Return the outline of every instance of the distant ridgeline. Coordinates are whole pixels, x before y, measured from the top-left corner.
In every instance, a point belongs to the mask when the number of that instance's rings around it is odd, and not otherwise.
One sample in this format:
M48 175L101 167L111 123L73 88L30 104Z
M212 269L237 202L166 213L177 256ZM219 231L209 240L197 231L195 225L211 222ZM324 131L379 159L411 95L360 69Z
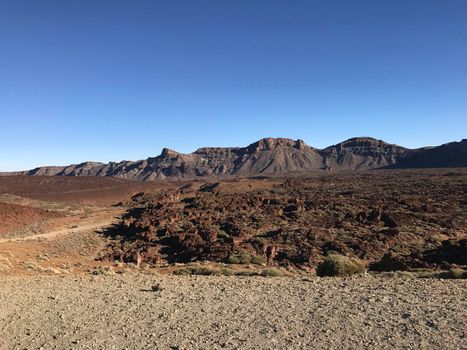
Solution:
M438 146L410 149L367 137L358 137L321 149L310 147L301 140L296 141L284 138L264 138L246 147L235 147L231 148L211 147L201 148L190 154L184 154L165 148L159 156L137 161L111 162L107 164L96 162L85 162L77 165L61 166L46 166L27 171L3 174L55 176L109 176L137 180L192 178L207 176L252 176L302 172L317 172L330 173L338 171L352 171L382 168L416 168L467 167L467 139Z

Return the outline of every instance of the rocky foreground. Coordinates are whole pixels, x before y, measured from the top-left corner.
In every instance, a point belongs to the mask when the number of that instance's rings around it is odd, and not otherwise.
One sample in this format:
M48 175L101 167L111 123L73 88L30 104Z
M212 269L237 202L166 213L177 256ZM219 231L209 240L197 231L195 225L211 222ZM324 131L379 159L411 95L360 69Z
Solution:
M367 276L348 278L325 278L197 277L135 274L106 276L71 276L3 277L0 289L0 349L262 349L460 349L466 347L467 323L467 280L431 280L387 278Z

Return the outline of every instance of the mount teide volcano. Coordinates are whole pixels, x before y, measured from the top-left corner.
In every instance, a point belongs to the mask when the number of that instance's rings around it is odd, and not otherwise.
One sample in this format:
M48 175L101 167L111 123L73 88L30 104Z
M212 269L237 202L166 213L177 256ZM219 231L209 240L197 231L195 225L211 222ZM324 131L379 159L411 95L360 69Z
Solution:
M105 163L89 162L67 166L47 166L13 174L57 176L110 176L138 180L193 178L207 176L248 176L306 172L326 172L363 170L387 167L395 168L426 167L451 167L467 166L467 140L446 144L438 147L424 148L413 150L367 137L359 137L350 139L324 149L318 149L308 146L301 140L294 140L283 138L264 138L246 147L237 147L229 148L211 147L201 148L190 154L184 154L165 148L159 156L138 161L126 161Z

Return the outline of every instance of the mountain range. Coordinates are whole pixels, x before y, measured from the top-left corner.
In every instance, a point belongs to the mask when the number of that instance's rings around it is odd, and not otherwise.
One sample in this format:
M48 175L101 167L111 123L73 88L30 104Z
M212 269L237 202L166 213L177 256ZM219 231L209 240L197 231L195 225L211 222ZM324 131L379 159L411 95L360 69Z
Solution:
M2 174L57 176L109 176L135 180L146 180L192 178L207 176L252 176L304 172L322 172L353 171L383 168L420 168L443 167L467 167L467 139L438 146L410 149L368 137L356 137L322 149L317 149L307 145L301 140L294 140L283 138L264 138L245 147L211 147L201 148L190 154L184 154L165 148L159 156L137 161L127 161L103 163L97 162L86 162L65 166L45 166L26 171Z

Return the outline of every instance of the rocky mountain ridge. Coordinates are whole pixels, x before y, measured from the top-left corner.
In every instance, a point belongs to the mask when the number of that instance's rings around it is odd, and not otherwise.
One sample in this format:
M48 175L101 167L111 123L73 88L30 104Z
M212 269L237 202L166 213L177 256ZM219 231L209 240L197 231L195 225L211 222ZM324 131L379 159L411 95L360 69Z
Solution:
M269 175L285 173L353 171L388 167L393 168L428 167L467 167L467 139L435 147L415 149L410 149L368 137L356 137L322 149L317 149L307 145L303 140L293 140L285 138L264 138L245 147L203 147L188 155L164 148L159 156L137 161L127 161L103 163L95 162L87 162L66 166L50 166L40 167L27 171L13 173L25 175L60 176L109 176L137 180L146 180L192 178L207 176L248 176Z

